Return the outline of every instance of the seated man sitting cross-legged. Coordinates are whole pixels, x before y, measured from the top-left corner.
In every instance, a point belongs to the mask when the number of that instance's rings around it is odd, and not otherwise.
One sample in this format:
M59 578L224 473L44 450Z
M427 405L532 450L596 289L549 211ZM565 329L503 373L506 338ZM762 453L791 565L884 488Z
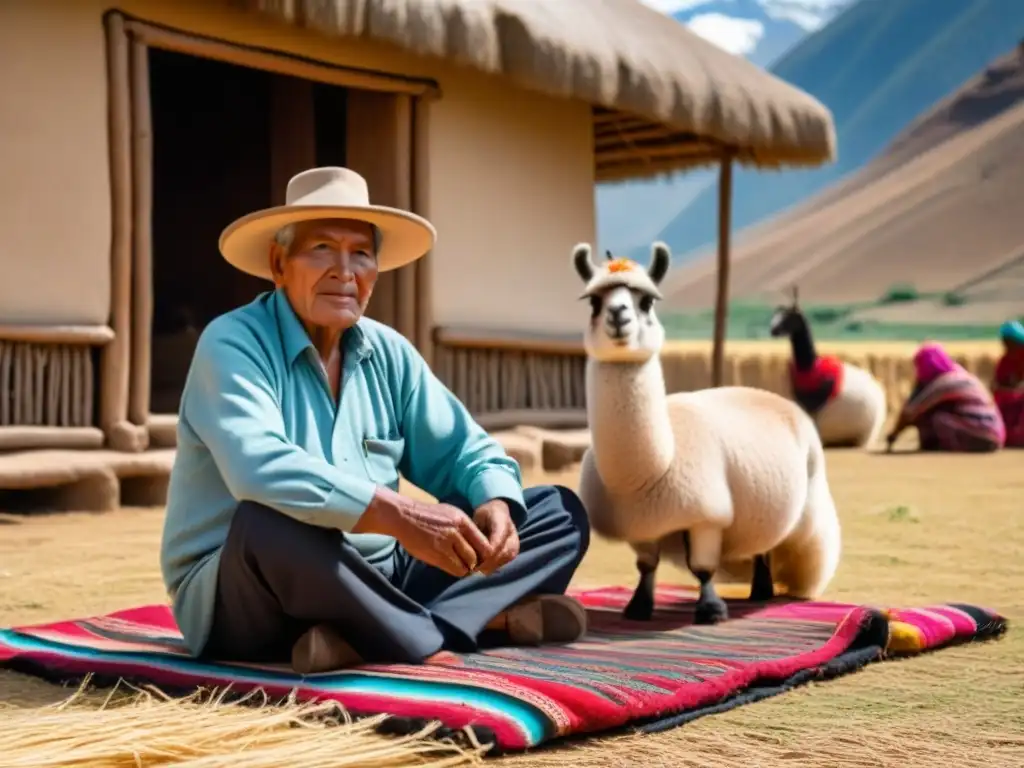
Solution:
M194 655L226 661L285 662L303 673L332 670L364 662L418 662L443 649L471 652L481 644L573 642L586 632L583 606L563 594L587 549L590 531L582 503L569 489L551 486L523 490L518 465L486 434L401 335L363 316L379 272L408 264L432 248L435 230L414 214L369 204L365 180L345 168L321 168L301 173L289 182L286 205L248 215L226 228L220 251L234 267L273 280L277 288L211 322L200 338L181 399L177 458L172 472L161 554L163 574L184 639ZM397 494L399 472L442 501L420 503Z

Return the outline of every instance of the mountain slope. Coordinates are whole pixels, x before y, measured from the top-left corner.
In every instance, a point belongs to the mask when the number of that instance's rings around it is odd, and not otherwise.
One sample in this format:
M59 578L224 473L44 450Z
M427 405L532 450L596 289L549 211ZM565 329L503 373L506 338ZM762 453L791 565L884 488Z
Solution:
M899 302L863 309L856 318L891 322L993 323L1024 310L1024 214L1020 194L1024 153L1024 46L1000 58L900 134L881 156L853 176L776 220L749 231L735 250L730 293L736 299L775 304L788 286L797 283L805 303L837 305L878 302L895 284L911 285L916 293L937 296L936 300ZM667 311L690 311L711 306L715 282L714 258L710 254L676 272L665 290Z
M735 173L733 219L734 229L739 229L782 211L864 165L916 117L1024 36L1024 3L1019 0L859 0L817 33L807 37L770 69L773 73L816 96L834 112L840 157L834 165L803 171L761 172L743 169ZM658 234L682 255L713 242L716 233L717 193L710 186ZM633 256L646 249L641 245Z

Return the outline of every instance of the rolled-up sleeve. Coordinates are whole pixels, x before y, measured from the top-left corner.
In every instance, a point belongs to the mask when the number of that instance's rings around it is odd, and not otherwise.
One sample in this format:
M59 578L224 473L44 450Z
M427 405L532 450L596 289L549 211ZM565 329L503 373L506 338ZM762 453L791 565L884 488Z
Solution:
M308 453L287 439L281 409L273 383L274 375L268 358L244 327L228 328L223 324L211 324L198 342L190 374L190 385L180 407L183 419L209 451L230 493L238 500L259 502L305 523L349 532L377 492L373 481L346 474L324 460Z
M403 345L400 380L403 433L407 444L401 470L411 482L440 499L457 495L466 499L473 508L495 499L503 499L515 505L514 513L518 518L525 510L519 464L507 454L501 445L478 425L465 407L433 373L411 345Z

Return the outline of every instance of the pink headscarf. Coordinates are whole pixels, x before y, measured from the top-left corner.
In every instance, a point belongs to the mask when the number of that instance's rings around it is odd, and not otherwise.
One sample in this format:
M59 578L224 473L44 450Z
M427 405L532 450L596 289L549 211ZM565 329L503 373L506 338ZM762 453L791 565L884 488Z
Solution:
M914 362L918 383L927 383L941 375L955 371L959 366L938 343L929 342L922 345L914 356Z

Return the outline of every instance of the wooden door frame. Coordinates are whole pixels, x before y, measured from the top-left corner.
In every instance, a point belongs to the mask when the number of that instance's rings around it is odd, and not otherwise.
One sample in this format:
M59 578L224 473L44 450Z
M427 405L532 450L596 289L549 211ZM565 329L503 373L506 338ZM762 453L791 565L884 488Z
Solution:
M414 128L411 209L427 217L427 126L430 102L442 96L437 81L367 69L334 65L275 50L244 45L190 33L137 19L115 9L104 14L107 55L108 115L112 223L110 313L111 341L102 348L99 370L99 423L109 448L137 453L149 446L149 426L153 295L152 250L153 153L149 85L148 48L156 48L337 86L408 96L413 106ZM416 340L429 360L431 333L428 260L415 273L415 290L421 294Z

